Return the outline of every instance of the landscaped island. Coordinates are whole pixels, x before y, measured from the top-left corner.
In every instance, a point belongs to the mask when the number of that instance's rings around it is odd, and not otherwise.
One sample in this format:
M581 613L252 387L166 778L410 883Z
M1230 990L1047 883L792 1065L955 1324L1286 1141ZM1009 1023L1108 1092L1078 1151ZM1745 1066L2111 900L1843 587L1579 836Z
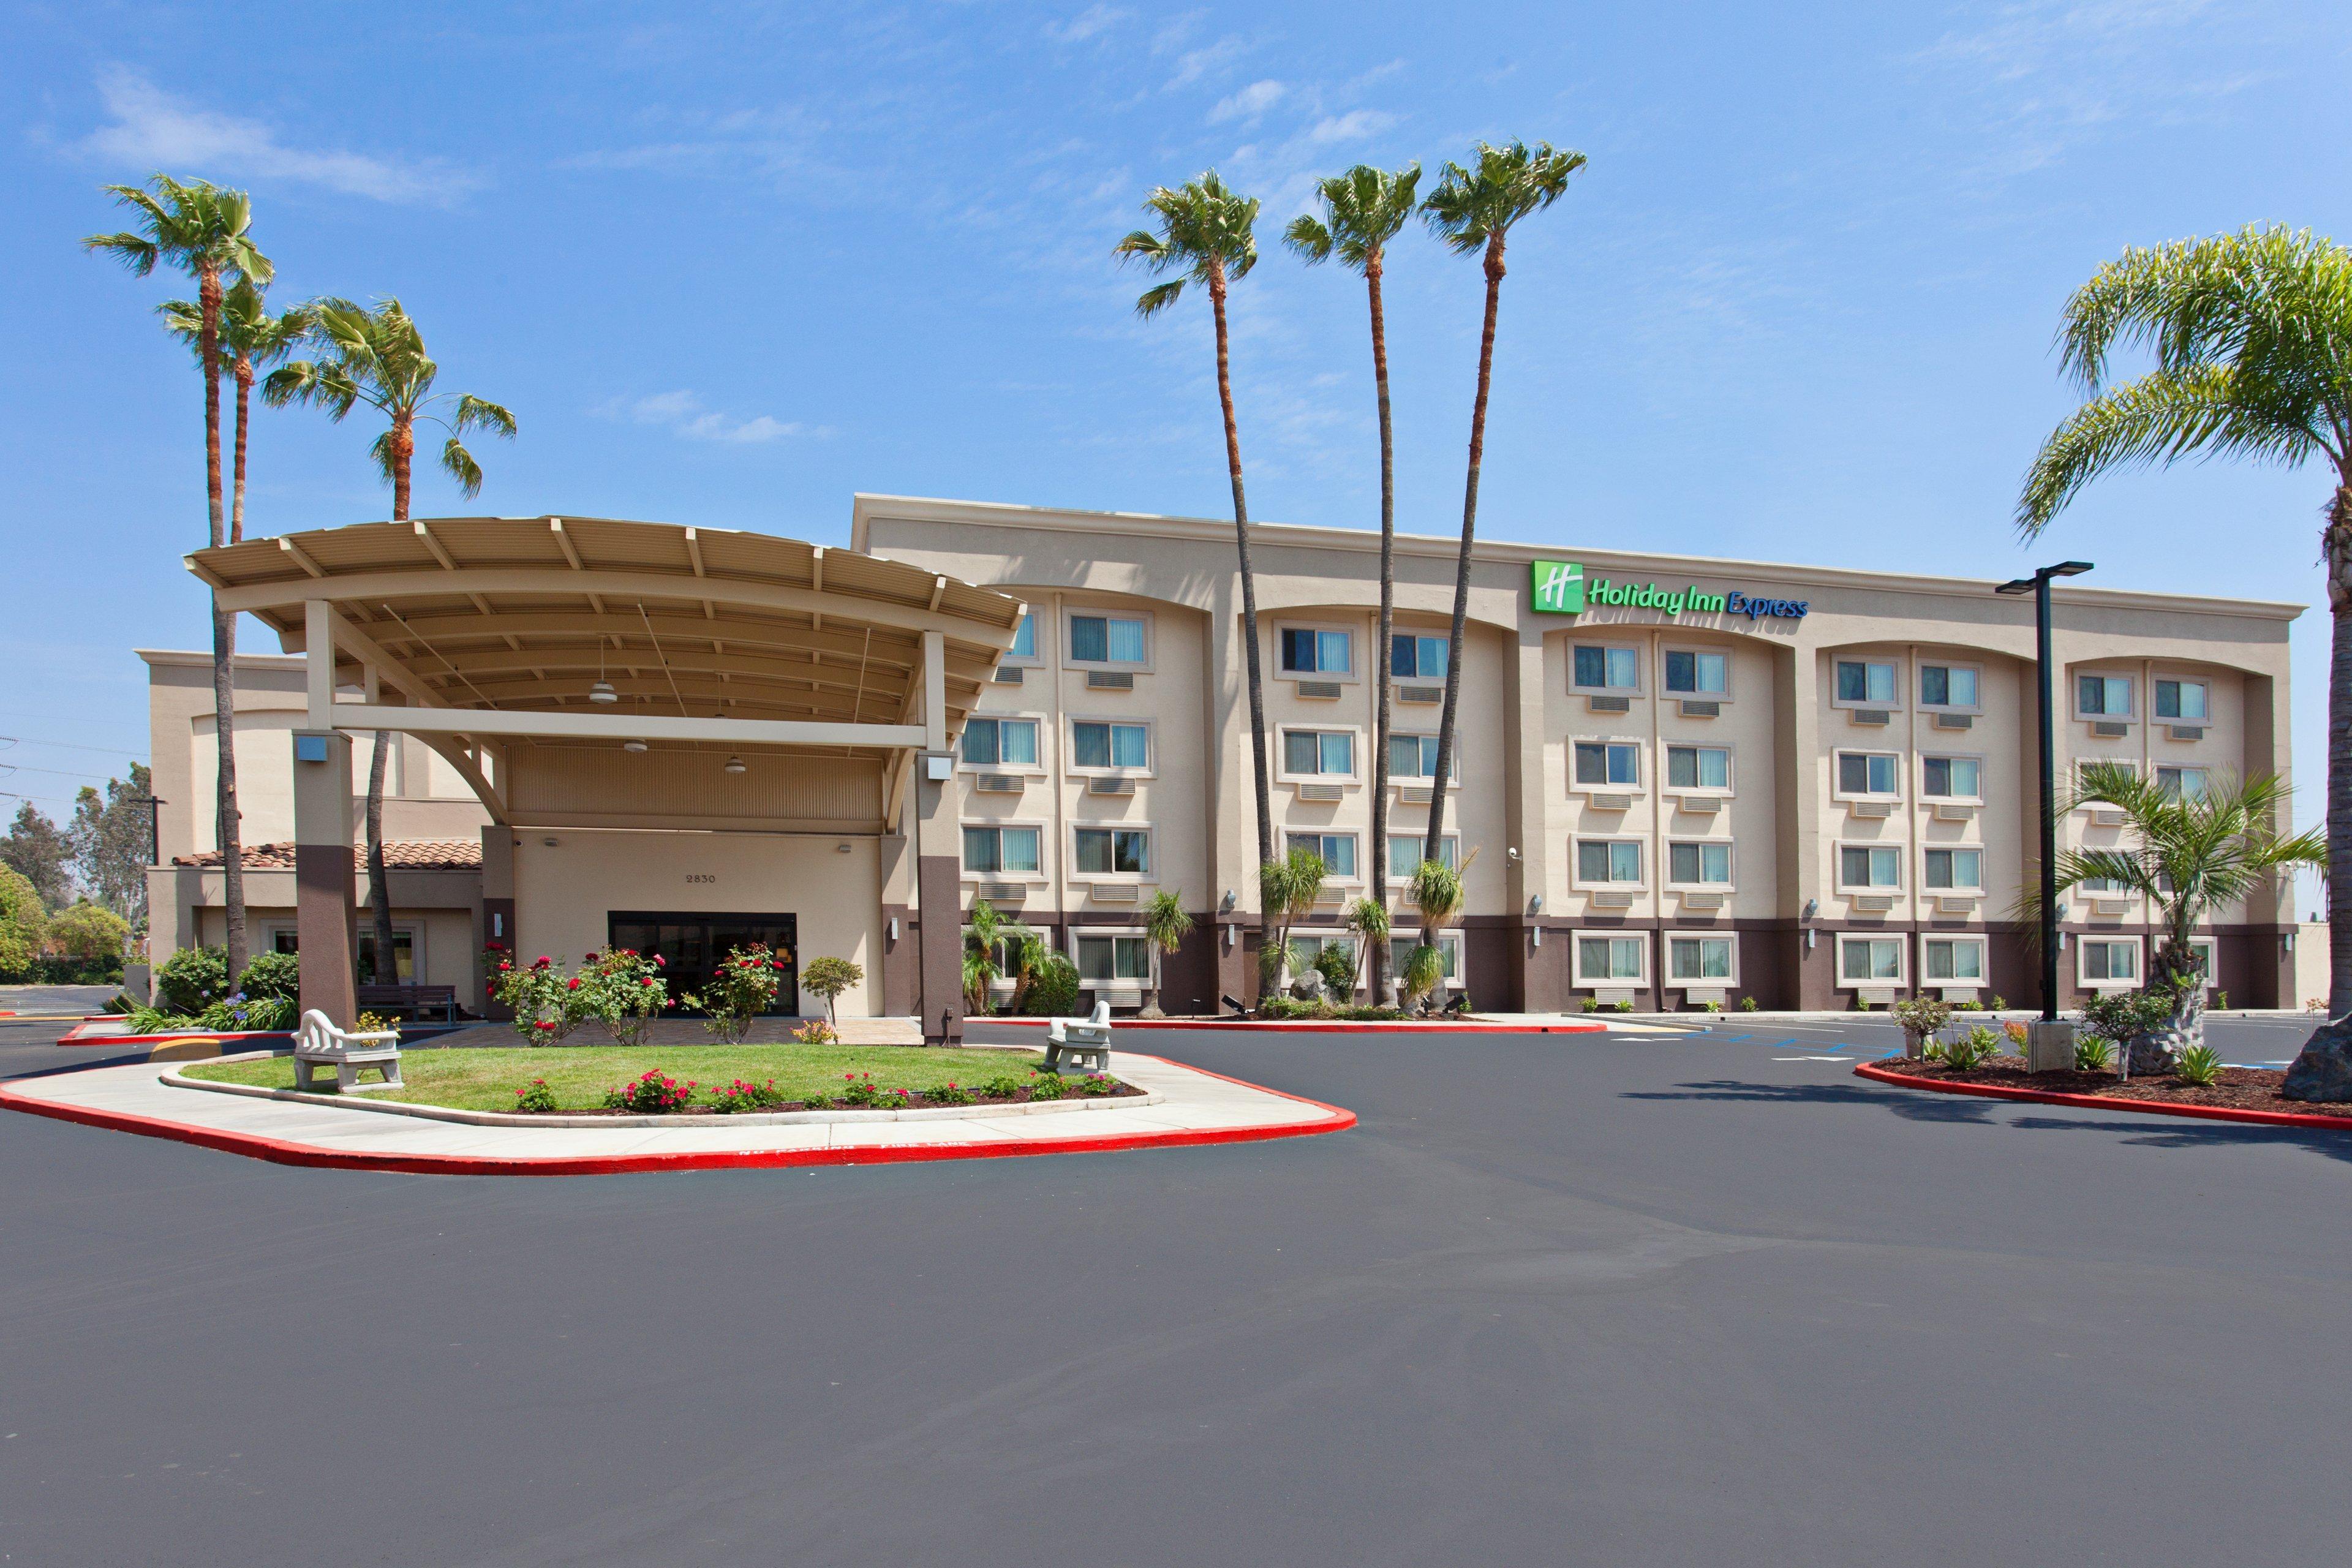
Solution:
M406 1088L369 1091L365 1098L472 1110L539 1112L717 1113L846 1107L915 1108L1139 1093L1108 1076L1067 1077L1043 1071L1043 1056L1014 1050L785 1043L762 1045L414 1049L401 1056ZM291 1089L294 1079L290 1056L191 1065L182 1070L186 1078Z
M2287 1100L2280 1092L2285 1075L2277 1069L2217 1067L2210 1082L2193 1082L2167 1073L2122 1079L2109 1068L2032 1073L2020 1056L1996 1055L1958 1068L1941 1060L1893 1058L1871 1065L1885 1071L1939 1085L1993 1088L2058 1095L2089 1097L2116 1102L2117 1109L2158 1109L2184 1106L2340 1120L2352 1131L2352 1106Z

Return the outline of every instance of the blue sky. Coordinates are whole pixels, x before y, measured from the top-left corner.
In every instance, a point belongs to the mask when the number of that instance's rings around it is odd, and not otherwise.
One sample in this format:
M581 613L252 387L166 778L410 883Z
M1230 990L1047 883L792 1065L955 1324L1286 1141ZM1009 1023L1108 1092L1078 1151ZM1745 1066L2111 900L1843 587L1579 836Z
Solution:
M1235 369L1254 514L1343 527L1376 521L1377 484L1360 287L1340 271L1301 268L1272 242L1316 176L1360 161L1433 165L1483 138L1546 138L1591 158L1568 196L1512 244L1480 526L1501 538L2004 576L2055 554L2097 561L2099 584L2316 602L2320 475L2221 467L2105 481L2027 553L2007 521L2034 444L2072 403L2048 350L2065 293L2122 246L2272 219L2347 233L2341 109L2352 27L2339 5L2308 3L1543 6L960 5L300 6L174 7L18 3L0 21L0 174L16 212L9 308L0 313L0 477L9 569L0 591L0 734L21 737L0 788L58 802L89 769L145 745L141 645L203 646L204 598L177 561L204 537L199 384L150 313L169 289L80 253L78 237L117 223L98 185L163 169L250 188L280 297L397 294L421 321L448 388L507 403L520 438L478 447L488 481L478 503L424 476L415 510L637 516L843 541L855 489L1217 516L1228 507L1203 310L1140 323L1110 252L1150 186L1213 167L1266 203L1265 262L1237 290ZM1415 236L1395 249L1390 284L1402 527L1456 528L1480 299L1476 267ZM362 429L297 409L257 421L249 530L263 534L385 516ZM2297 770L2315 816L2324 742L2325 609L2296 630Z

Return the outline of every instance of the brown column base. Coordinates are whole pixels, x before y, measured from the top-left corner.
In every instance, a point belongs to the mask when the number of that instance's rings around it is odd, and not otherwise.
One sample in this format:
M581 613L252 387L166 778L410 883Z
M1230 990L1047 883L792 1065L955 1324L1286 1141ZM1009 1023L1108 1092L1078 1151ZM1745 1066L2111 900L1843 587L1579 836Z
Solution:
M918 857L918 897L922 917L917 935L919 969L917 1011L926 1046L959 1044L963 1037L964 1007L961 987L962 949L960 860L956 856L923 856Z
M297 901L297 939L300 952L299 1006L302 1011L320 1011L338 1027L350 1028L356 1018L354 933L357 910L353 853L348 847L302 844L296 847Z

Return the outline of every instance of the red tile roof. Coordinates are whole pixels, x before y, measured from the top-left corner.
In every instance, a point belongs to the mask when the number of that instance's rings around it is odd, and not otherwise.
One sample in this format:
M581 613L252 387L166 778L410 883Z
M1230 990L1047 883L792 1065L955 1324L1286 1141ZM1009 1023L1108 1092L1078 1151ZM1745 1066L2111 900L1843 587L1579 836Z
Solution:
M386 840L384 853L388 870L480 870L481 854L479 840ZM250 870L289 870L295 868L295 844L287 841L245 847L240 858L243 868ZM219 868L223 863L223 854L216 848L192 856L174 857L173 863L176 867ZM364 875L365 866L362 851L354 847L355 869Z

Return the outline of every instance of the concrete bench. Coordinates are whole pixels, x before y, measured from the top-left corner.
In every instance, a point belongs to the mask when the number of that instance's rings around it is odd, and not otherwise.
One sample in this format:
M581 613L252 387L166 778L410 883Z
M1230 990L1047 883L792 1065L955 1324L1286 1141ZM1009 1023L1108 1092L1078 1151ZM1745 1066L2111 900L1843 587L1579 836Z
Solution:
M422 1021L430 1011L440 1016L445 1022L456 1023L458 1011L455 986L406 984L368 984L356 986L355 1002L361 1011L396 1012Z
M397 1030L353 1034L335 1027L322 1012L311 1010L304 1014L295 1036L295 1087L299 1091L311 1089L311 1073L328 1065L335 1068L339 1092L350 1093L366 1089L404 1088L399 1063L399 1037ZM369 1066L379 1069L383 1079L381 1084L362 1086L357 1080L359 1072Z
M1107 1072L1111 1034L1108 999L1097 998L1091 1016L1087 1019L1054 1019L1050 1025L1045 1070L1059 1073L1066 1061L1097 1072Z

